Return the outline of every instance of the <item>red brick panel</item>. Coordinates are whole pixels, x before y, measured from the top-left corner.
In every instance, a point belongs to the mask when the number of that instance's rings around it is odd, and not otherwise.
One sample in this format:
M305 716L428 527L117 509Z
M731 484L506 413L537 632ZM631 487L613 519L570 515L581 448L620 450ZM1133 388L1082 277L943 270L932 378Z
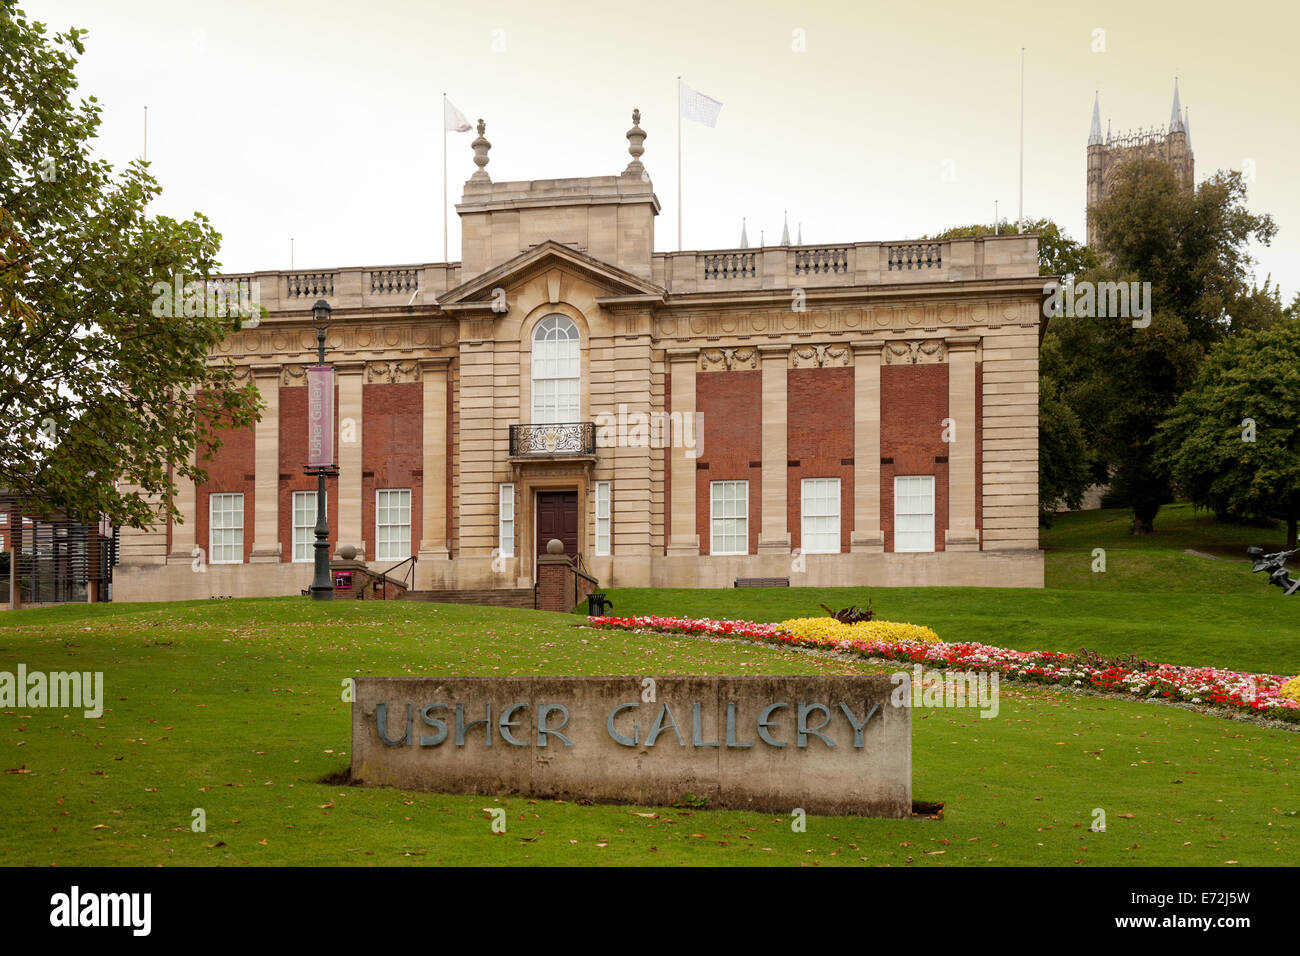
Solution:
M935 479L935 549L942 552L948 521L948 464L935 459L948 457L949 445L943 441L943 419L948 418L948 366L944 364L928 365L886 365L881 368L881 524L886 551L893 551L894 511L893 485L895 476L916 475L933 475Z
M196 487L196 531L198 546L203 549L206 560L210 560L209 527L209 500L212 493L243 493L243 530L244 562L248 561L253 547L255 504L255 430L252 426L240 429L224 429L220 432L221 446L215 453L201 446L198 453L198 463L208 474L208 482ZM212 454L211 459L205 459L205 454Z
M749 371L701 373L696 376L696 409L703 414L703 454L696 462L697 527L701 554L709 554L711 546L710 515L711 498L710 483L714 481L748 480L749 514L748 523L749 553L756 554L761 525L762 393L762 374L760 370Z
M307 459L307 423L308 387L282 387L279 392L279 420L278 535L281 548L281 561L287 563L293 561L293 493L297 491L317 491L317 479L303 472ZM326 480L327 500L327 518L332 557L338 545L338 481L335 476ZM336 449L338 448L338 390L336 386L335 397Z
M575 603L570 585L571 566L560 563L539 563L538 568L537 603L538 609L563 613L569 611Z
M788 373L788 414L787 452L789 461L799 465L787 467L787 525L790 531L792 548L801 548L801 495L803 478L840 478L841 552L849 553L854 519L854 371L853 367L791 369Z
M376 489L411 489L411 554L418 550L422 528L423 408L423 384L406 383L363 385L362 464L362 532L367 545L367 560L375 562L376 536Z

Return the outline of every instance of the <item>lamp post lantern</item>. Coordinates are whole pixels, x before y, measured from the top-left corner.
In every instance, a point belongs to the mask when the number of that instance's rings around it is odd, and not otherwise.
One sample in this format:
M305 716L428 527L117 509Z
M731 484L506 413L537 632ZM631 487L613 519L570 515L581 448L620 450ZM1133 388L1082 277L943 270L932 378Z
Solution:
M318 378L312 389L320 393L315 398L316 404L309 416L309 454L308 473L315 472L317 479L317 517L314 530L314 575L310 590L311 600L333 600L333 584L330 573L327 512L326 505L326 476L338 473L333 461L333 369L325 366L325 348L326 334L331 318L331 306L322 299L313 304L312 319L317 332Z

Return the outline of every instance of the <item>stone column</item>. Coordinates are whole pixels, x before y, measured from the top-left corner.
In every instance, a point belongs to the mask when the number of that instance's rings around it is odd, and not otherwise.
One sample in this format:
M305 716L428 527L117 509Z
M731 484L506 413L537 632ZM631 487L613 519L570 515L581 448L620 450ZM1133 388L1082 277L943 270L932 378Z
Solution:
M669 453L669 473L671 477L671 513L668 517L667 556L699 556L699 538L696 527L696 456L679 441L675 429ZM696 366L699 351L693 348L675 348L665 350L671 378L671 414L681 429L689 421L693 430L696 407ZM694 438L697 446L707 448L706 436L696 434ZM704 421L704 429L717 428L721 424Z
M949 365L949 424L948 502L949 518L944 547L950 551L979 550L979 537L975 522L976 510L976 432L976 353L979 337L949 338L946 342Z
M422 492L422 537L419 545L418 562L447 560L449 556L448 546L449 530L446 505L447 469L447 380L449 360L444 357L422 361L423 408L422 451L423 455Z
M853 343L855 396L854 403L855 426L854 435L854 525L851 541L851 552L883 552L883 536L881 527L880 466L881 431L881 359L884 342L880 340L866 340Z
M362 557L366 553L362 530L362 464L364 363L335 364L339 392L338 403L339 431L338 462L340 471L337 484L338 501L337 505L338 525L335 548L349 544L355 546Z
M193 549L202 546L206 551L206 545L200 545L197 539L197 488L193 481L187 478L176 476L177 493L173 502L183 518L184 524L172 523L172 548L165 561L169 564L191 564L194 558Z
M254 379L265 406L255 428L254 474L255 478L253 541L249 563L278 563L281 559L278 516L279 494L279 394L281 369L279 365L254 367Z
M758 542L758 554L791 554L791 540L787 525L788 449L788 393L787 374L790 346L786 344L758 345L761 362L761 433L762 437L761 506L761 529Z

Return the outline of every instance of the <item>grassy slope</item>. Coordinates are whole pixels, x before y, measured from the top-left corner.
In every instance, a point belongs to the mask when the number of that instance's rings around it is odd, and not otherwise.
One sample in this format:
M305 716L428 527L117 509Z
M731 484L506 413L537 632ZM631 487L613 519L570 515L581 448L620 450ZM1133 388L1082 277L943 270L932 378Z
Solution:
M948 802L944 822L809 818L807 834L792 833L788 818L740 812L660 810L656 819L634 816L631 808L364 789L318 783L348 764L349 707L340 700L341 679L351 674L702 673L847 673L864 665L756 647L575 629L569 616L432 605L365 602L315 606L293 599L103 608L19 613L0 629L0 667L105 670L109 705L101 721L49 711L0 714L0 769L30 771L0 775L0 864L121 864L530 863L757 864L836 863L1001 864L1294 862L1300 855L1295 735L1161 707L1004 686L1000 717L985 721L971 711L918 711L913 735L916 798ZM483 807L506 807L509 832L494 836ZM1095 806L1108 811L1108 833L1088 833ZM207 833L190 832L191 810L207 811Z
M972 710L917 711L914 727L915 797L948 803L944 822L809 818L807 833L793 834L787 818L736 812L658 809L656 819L633 815L634 808L364 789L318 783L348 765L349 706L340 700L340 681L351 674L850 673L867 666L758 647L575 629L574 616L421 604L352 602L320 606L291 599L51 608L0 615L0 669L104 670L109 707L100 721L48 710L0 715L0 864L626 863L649 864L965 864L1294 864L1300 857L1296 735L1165 707L1004 685L999 718L982 720ZM1236 528L1219 537L1185 511L1165 511L1151 539L1130 539L1107 512L1065 517L1045 539L1048 552L1048 590L873 589L878 610L934 625L943 634L1018 646L1099 647L1175 660L1295 673L1299 609L1237 563L1181 555L1182 547L1210 551L1228 537L1234 552L1260 533ZM861 598L861 592L792 591L614 592L618 610L772 619ZM484 806L508 809L509 833L493 836ZM1109 549L1106 575L1086 571L1092 546ZM1130 573L1136 567L1157 568L1163 593L1140 593L1154 578ZM1107 811L1108 833L1087 831L1097 807ZM190 832L191 810L207 811L207 833Z
M1023 649L1076 650L1084 646L1114 654L1134 653L1159 661L1291 674L1300 669L1300 603L1252 572L1243 552L1249 543L1281 546L1275 531L1221 525L1183 505L1164 508L1157 519L1155 536L1131 537L1127 512L1113 509L1063 515L1042 540L1047 551L1046 588L1039 590L956 588L877 588L714 590L616 590L609 592L616 614L664 614L771 621L822 613L818 604L839 607L872 601L880 618L927 624L948 640L971 640ZM1092 572L1094 547L1106 549L1106 572ZM1217 554L1217 559L1185 554L1185 549Z

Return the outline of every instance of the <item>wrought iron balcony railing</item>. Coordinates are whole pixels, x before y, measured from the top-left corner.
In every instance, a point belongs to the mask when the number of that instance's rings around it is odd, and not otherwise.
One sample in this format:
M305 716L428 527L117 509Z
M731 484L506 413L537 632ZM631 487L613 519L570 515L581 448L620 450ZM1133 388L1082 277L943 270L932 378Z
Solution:
M595 422L571 423L529 424L511 425L509 435L510 456L517 457L536 455L595 455Z

